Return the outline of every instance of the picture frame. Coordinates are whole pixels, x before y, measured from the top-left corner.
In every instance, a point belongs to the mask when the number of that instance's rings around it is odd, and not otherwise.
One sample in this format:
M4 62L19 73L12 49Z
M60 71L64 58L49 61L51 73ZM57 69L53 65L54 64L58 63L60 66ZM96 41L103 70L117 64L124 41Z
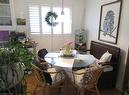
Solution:
M26 25L26 19L22 18L17 18L16 21L17 21L17 25Z
M100 19L99 28L98 40L114 44L117 44L118 34L120 21L121 9L122 5L122 1L120 0L119 1L115 1L107 4L101 5Z
M0 3L3 4L9 4L9 0L0 0Z

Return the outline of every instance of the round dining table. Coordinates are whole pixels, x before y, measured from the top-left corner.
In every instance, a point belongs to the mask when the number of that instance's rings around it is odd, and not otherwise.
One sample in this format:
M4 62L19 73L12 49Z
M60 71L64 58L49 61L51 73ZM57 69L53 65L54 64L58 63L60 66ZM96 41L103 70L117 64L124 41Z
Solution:
M50 64L58 67L67 68L79 68L88 66L94 63L95 63L96 60L94 56L93 55L85 54L80 54L78 53L74 50L73 56L64 56L60 53L62 52L50 52L45 56L45 60Z

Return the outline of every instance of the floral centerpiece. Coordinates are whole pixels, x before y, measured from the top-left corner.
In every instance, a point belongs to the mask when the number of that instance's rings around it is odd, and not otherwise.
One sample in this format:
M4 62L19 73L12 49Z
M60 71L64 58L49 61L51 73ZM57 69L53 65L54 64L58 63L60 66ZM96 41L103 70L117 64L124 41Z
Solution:
M63 49L62 50L63 56L73 56L72 51L72 46L73 42L69 41L65 43Z

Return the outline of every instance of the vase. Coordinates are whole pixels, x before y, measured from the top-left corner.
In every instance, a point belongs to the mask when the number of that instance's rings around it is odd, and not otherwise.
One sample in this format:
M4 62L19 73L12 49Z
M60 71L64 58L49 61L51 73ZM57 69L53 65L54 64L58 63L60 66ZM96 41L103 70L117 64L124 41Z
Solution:
M63 56L72 56L73 54L72 55L72 50L70 49L64 49L63 51L62 49Z
M8 89L13 87L19 83L23 78L24 74L24 65L21 63L15 63L17 64L8 65L4 65L0 66L0 90L8 90Z

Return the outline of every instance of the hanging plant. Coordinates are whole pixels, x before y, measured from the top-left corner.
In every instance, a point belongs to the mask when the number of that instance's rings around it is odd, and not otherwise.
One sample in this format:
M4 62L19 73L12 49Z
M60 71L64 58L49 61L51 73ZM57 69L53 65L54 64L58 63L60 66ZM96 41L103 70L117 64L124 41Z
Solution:
M51 12L48 12L45 18L45 22L46 21L48 25L52 26L56 26L58 23L59 22L54 22L54 20L56 20L58 16L55 12L49 11Z

